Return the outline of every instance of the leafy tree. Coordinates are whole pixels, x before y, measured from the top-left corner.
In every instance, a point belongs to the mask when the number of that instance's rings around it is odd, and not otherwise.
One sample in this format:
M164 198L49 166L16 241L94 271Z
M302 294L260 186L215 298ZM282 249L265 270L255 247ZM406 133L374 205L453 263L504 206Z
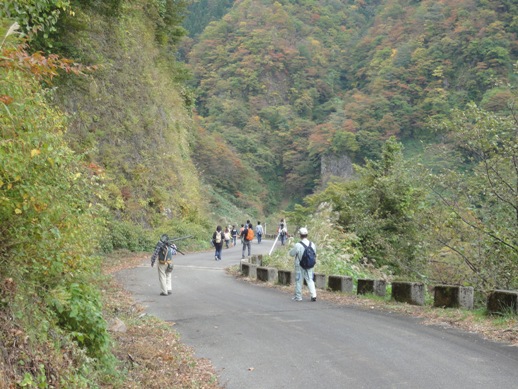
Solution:
M387 266L390 272L401 275L409 275L415 278L425 277L426 264L417 216L424 203L424 191L415 183L410 165L403 160L402 145L392 137L384 143L381 160L377 161L369 160L365 167L356 166L358 178L342 183L331 183L322 193L310 197L310 203L332 202L334 208L339 214L338 222L345 230L358 236L361 251L368 261L375 263L377 267Z
M436 128L444 132L448 138L450 149L456 153L449 153L450 158L456 154L464 169L444 169L432 182L432 188L439 206L446 208L449 213L447 221L433 220L437 226L442 225L438 234L441 243L463 260L473 273L474 282L484 288L516 288L518 284L518 233L518 140L516 116L502 116L482 110L474 104L470 104L465 111L455 110L450 119L437 124Z

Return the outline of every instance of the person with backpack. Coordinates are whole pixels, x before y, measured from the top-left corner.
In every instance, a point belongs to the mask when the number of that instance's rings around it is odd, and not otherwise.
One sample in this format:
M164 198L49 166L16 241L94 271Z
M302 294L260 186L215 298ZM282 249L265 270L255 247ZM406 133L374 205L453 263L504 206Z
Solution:
M233 246L236 246L237 244L237 238L238 232L234 224L231 229L231 237L233 242Z
M245 224L244 228L241 234L241 238L243 243L242 255L242 259L245 259L245 256L246 248L248 248L248 257L252 256L251 255L251 243L254 237L254 232L252 223L247 223L249 224Z
M170 241L167 234L163 234L157 243L153 254L151 258L151 267L153 267L158 258L158 273L161 292L160 295L165 296L172 294L172 285L171 278L173 266L172 256L176 254L177 250L176 245Z
M229 248L231 236L230 231L228 227L226 227L224 233L224 239L225 245L227 249Z
M215 248L215 259L216 261L221 260L221 254L225 238L224 233L221 226L219 225L218 225L215 232L213 234L212 238L212 242Z
M260 244L262 239L263 232L263 228L260 221L258 221L257 224L256 229L257 243Z
M313 278L313 268L316 263L316 248L315 244L307 239L308 233L307 228L303 227L299 231L301 241L296 243L294 247L289 251L289 255L294 257L295 277L295 287L294 296L291 300L298 301L302 301L302 292L303 280L306 280L311 297L311 301L316 301L317 297L316 290Z

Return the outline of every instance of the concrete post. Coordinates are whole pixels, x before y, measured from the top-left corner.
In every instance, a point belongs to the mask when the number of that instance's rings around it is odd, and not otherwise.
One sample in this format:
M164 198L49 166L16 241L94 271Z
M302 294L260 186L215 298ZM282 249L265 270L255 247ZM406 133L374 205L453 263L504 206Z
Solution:
M282 285L291 285L294 281L294 273L293 271L279 270L278 273L278 283Z
M352 293L353 289L353 282L352 277L344 276L336 276L332 275L328 277L328 288L333 291L336 291L344 293Z
M366 294L370 293L382 297L386 296L386 280L358 279L357 282L357 295Z
M414 305L424 305L425 288L423 283L413 282L392 282L392 297L395 301L402 302Z
M468 287L445 285L439 285L434 287L434 307L456 308L459 307L467 309L473 309L474 291L473 287Z
M493 314L500 314L511 313L518 314L518 291L494 290L489 295L487 303L487 307L488 313Z
M257 267L256 270L257 279L261 281L273 283L277 283L278 279L278 272L276 268L266 267Z

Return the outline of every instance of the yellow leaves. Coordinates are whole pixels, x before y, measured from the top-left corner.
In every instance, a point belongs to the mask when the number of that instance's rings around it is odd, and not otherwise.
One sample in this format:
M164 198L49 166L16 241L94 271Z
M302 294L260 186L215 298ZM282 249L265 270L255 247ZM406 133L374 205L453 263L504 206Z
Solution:
M22 213L22 210L18 208L15 209L15 214L19 214L18 215Z
M48 205L43 203L44 204L36 203L33 205L34 210L39 213L47 209Z
M38 149L32 149L31 152L31 158L35 158L34 157L41 154L41 151Z

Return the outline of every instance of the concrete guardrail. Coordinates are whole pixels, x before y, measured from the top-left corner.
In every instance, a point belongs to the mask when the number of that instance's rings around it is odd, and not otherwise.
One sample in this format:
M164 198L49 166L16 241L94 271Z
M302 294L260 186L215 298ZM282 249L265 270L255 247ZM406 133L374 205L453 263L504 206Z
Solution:
M451 285L437 285L433 287L434 293L434 307L474 309L474 288ZM262 256L252 256L251 261L257 262L257 264L242 260L240 266L242 275L249 278L271 283L278 283L282 285L292 285L296 279L294 271L280 270L270 267L257 266L262 262ZM424 305L425 293L425 284L418 282L395 282L391 282L392 288L391 298L396 301L420 306ZM511 313L518 314L518 291L494 290L487 298L487 311L491 314L501 313L499 314ZM353 281L351 277L345 276L327 275L319 273L314 273L313 278L317 289L327 289L350 294L353 290ZM387 282L383 280L357 279L357 294L371 293L382 297L386 295Z

